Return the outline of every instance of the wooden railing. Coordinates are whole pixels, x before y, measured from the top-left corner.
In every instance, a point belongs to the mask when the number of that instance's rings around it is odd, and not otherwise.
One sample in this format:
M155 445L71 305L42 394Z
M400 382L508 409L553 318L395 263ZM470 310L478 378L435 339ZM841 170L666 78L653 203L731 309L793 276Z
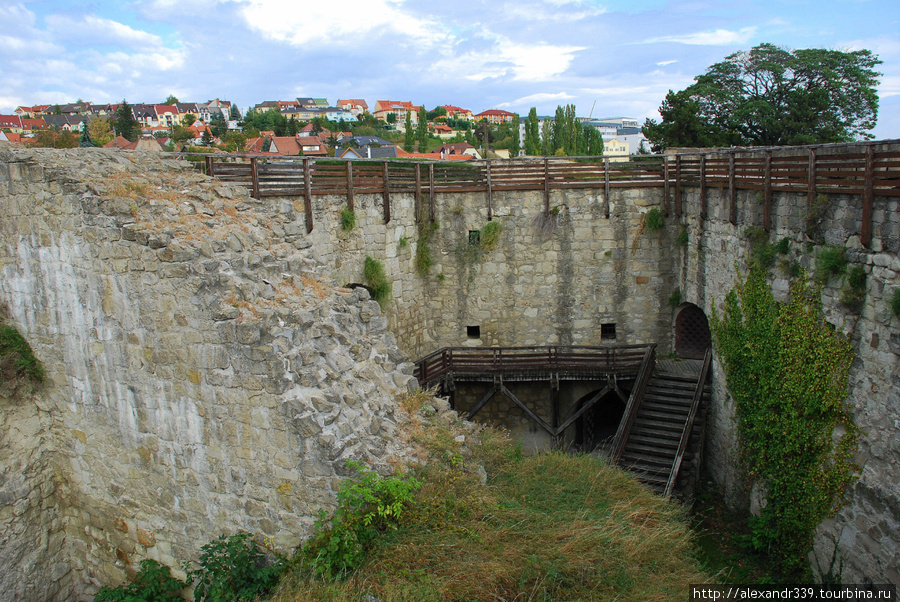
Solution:
M706 217L706 199L708 188L727 189L729 221L737 221L737 190L758 190L763 194L763 229L770 229L773 192L806 192L808 206L813 205L819 192L862 195L862 243L868 246L872 235L873 200L875 196L900 196L900 140L814 146L716 150L630 158L620 162L601 157L539 158L462 162L431 162L400 160L351 160L250 155L202 155L202 164L209 175L247 186L254 198L281 196L303 196L307 202L306 230L313 231L311 200L316 195L345 195L352 210L355 194L382 194L385 224L390 221L390 195L394 193L414 193L417 221L434 218L435 193L484 192L490 217L492 213L492 200L494 192L519 191L543 191L545 212L550 212L550 192L565 189L603 189L608 218L611 188L663 187L664 209L679 218L683 210L683 191L686 186L699 187L701 219ZM428 196L428 216L424 208L424 195ZM197 161L200 155L181 155Z
M536 379L557 378L564 380L598 378L613 374L636 373L648 349L647 345L630 345L603 347L577 347L573 346L545 347L468 348L464 347L443 348L415 362L414 374L423 388L445 377L459 378L476 377L491 379L496 376Z
M676 454L664 491L664 497L671 497L680 469L683 457L691 437L695 421L711 369L712 357L712 349L708 348L705 354L699 378L696 386L688 416L685 423Z
M614 463L618 463L630 435L636 417L642 403L647 384L654 368L656 360L655 343L647 348L642 360L634 386L628 400L621 420L612 444L612 451L610 459Z

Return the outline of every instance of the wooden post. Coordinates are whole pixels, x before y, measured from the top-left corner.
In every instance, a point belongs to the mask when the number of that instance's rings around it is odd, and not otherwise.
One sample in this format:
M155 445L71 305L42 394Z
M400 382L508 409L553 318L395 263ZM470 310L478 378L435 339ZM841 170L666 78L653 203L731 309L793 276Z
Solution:
M607 156L604 160L604 172L605 202L605 218L609 220L610 214L610 180L609 163L609 159Z
M772 156L771 151L766 151L765 157L764 186L764 200L763 227L767 233L771 228L771 216L773 195L772 192Z
M871 244L873 225L874 179L874 147L870 145L866 147L865 166L865 177L862 212L861 237L861 243L868 248Z
M434 222L435 220L435 195L434 172L435 163L429 163L429 223Z
M312 186L312 180L310 163L310 159L303 159L304 185L304 201L307 233L312 232L313 228Z
M255 156L251 160L251 196L257 200L261 199L259 183L258 160Z
M737 213L736 184L735 171L735 153L731 152L729 155L729 171L728 175L729 187L729 221L732 225L736 225Z
M808 175L807 210L808 214L810 213L815 204L817 192L816 181L816 149L809 149Z
M676 218L680 218L682 213L681 175L681 156L676 154L675 179L674 209Z
M354 204L353 175L352 160L348 160L346 164L347 193L348 207L349 211L353 212L355 209Z
M492 194L491 163L488 161L486 165L486 172L487 194L487 203L488 221L492 221Z
M700 216L701 220L705 220L708 214L707 209L707 193L706 170L706 155L701 155L700 158L699 176L700 180Z
M544 211L545 215L549 215L550 209L550 187L549 164L549 159L544 157Z
M415 218L416 224L421 222L421 165L418 163L415 164Z
M391 219L390 198L390 183L388 162L384 160L383 164L383 202L384 222L385 224L389 223Z
M664 214L667 215L669 214L669 197L670 193L669 186L669 164L668 157L664 157L663 171L664 183L664 197L663 201Z
M205 156L206 168L206 172L208 176L213 177L214 175L213 160L212 156Z

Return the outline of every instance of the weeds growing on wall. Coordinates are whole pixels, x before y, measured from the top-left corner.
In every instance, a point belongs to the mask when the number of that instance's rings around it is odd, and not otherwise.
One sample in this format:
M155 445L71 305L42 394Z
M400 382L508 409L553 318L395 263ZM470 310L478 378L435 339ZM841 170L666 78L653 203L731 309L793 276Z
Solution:
M341 227L343 231L349 231L353 230L356 224L356 213L348 208L342 211L340 215Z
M428 273L433 264L433 259L431 255L430 240L433 233L438 230L438 221L424 222L419 225L419 236L416 251L416 270L419 275L424 275Z
M43 381L45 374L42 364L35 356L31 347L27 341L18 331L15 327L8 325L0 314L0 384L15 389L18 383L23 380L39 383Z
M900 289L896 289L893 294L890 301L891 309L893 313L896 317L900 318Z
M680 304L682 299L682 295L680 289L676 288L669 297L668 302L670 306L674 309Z
M720 316L714 308L711 324L717 351L724 365L728 387L735 402L741 448L750 478L762 487L767 503L751 522L753 547L766 553L785 573L801 573L806 565L805 556L811 545L816 526L842 506L845 489L857 479L859 469L853 462L859 431L852 421L851 409L847 403L849 370L854 356L851 344L824 321L818 292L803 275L792 283L789 302L776 302L766 282L766 268L753 261L746 277L738 280L726 299Z
M846 281L840 291L839 302L848 309L857 314L861 311L865 301L867 289L866 290L867 274L866 269L858 265L850 268L847 273Z
M171 575L170 568L151 559L141 560L140 570L136 575L133 582L115 587L107 586L101 588L94 597L94 602L183 602L181 593L187 584Z
M658 232L664 228L665 224L663 212L658 207L652 207L646 214L645 212L643 220L647 230L652 233Z
M376 301L384 308L391 295L391 283L387 277L382 263L370 256L366 256L364 266L364 276L371 292L372 298Z
M773 265L778 255L786 256L789 252L790 248L790 242L788 238L781 239L776 245L769 242L769 234L762 228L753 226L749 227L745 230L745 235L751 244L750 258L758 262L763 266L767 268Z
M681 231L676 239L676 244L683 247L687 246L689 242L689 232L687 227L683 226Z
M823 284L832 276L839 276L845 273L847 265L846 250L844 247L826 246L819 253L816 259L816 268L815 272L817 281Z

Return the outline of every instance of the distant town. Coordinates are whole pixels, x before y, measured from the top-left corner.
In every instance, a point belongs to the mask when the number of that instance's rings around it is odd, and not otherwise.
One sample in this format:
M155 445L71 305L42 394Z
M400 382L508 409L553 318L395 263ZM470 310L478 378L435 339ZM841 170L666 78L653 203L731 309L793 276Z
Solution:
M181 102L171 95L161 104L138 103L96 104L80 100L66 104L18 106L12 115L0 115L0 143L63 148L85 146L161 152L165 151L218 152L259 155L329 157L350 159L403 158L464 161L485 158L498 159L522 156L604 156L612 160L627 160L630 155L649 153L649 145L637 120L625 117L594 118L576 116L574 104L558 108L553 116L538 116L533 108L526 117L500 109L489 109L478 113L453 105L437 106L430 110L407 101L377 100L372 107L364 99L339 99L333 105L325 98L303 98L261 102L243 112L231 101L216 99L201 103Z

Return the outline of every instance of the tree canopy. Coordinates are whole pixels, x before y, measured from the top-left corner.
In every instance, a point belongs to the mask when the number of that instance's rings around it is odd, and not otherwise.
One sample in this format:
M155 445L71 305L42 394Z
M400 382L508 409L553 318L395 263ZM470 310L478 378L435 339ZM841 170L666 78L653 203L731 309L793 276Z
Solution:
M868 132L876 125L878 106L877 86L881 75L873 69L883 62L869 50L845 51L822 49L805 49L789 50L770 44L761 44L748 51L740 51L713 65L690 86L679 92L670 91L660 107L661 123L647 118L643 130L656 152L672 146L694 147L744 145L773 146L844 142L874 137Z

